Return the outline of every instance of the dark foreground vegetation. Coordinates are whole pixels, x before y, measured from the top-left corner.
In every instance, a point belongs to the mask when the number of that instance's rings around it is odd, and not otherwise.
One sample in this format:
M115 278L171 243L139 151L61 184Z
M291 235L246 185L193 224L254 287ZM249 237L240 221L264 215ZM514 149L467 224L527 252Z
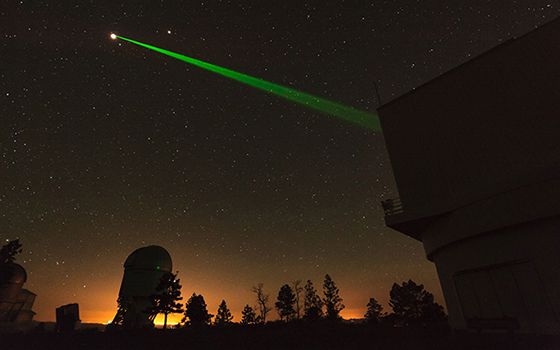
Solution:
M275 322L264 325L245 326L235 325L224 327L203 327L199 329L190 328L161 330L155 329L131 332L119 331L113 332L81 331L70 334L59 334L52 332L40 332L25 334L0 334L0 346L1 350L22 349L100 349L219 349L223 350L246 349L272 350L277 349L380 349L384 350L397 349L410 350L431 349L486 349L490 350L501 349L560 349L560 338L543 336L536 337L517 334L453 334L447 330L429 330L425 329L376 327L366 324L328 323L306 324L297 322L289 324Z
M398 350L447 349L467 350L526 349L560 350L560 337L522 335L514 333L455 333L450 330L443 307L435 302L432 294L425 290L423 285L411 281L393 284L389 297L390 312L385 312L375 298L370 297L363 320L343 320L339 312L344 309L343 300L333 279L327 274L323 282L322 295L309 280L304 284L299 280L283 285L278 292L276 302L272 303L261 282L251 289L255 295L255 306L245 305L240 322L235 322L225 300L221 301L215 316L209 313L203 295L194 293L183 306L180 281L176 274L169 273L162 276L154 294L150 296L151 305L140 313L134 313L134 303L129 300L119 298L117 316L106 328L84 324L77 330L78 313L66 315L57 313L56 327L51 327L44 323L38 323L26 333L0 333L0 350L67 349L173 349L267 350L284 349L365 349ZM21 245L17 239L0 248L0 267L13 263L17 254L21 252ZM180 325L166 327L168 314L184 314ZM156 316L164 314L165 323L163 329L154 328L153 322ZM137 324L134 319L143 313L149 322L145 324ZM276 308L279 321L271 321L270 313Z

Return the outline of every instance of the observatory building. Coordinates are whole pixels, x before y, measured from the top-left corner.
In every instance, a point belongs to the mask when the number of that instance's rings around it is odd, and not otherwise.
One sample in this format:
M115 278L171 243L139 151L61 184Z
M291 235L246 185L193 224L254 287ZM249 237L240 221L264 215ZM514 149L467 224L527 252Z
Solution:
M55 331L58 333L70 333L75 330L77 325L80 321L79 314L79 305L76 303L61 306L56 309L56 324Z
M137 249L129 255L124 264L124 274L119 293L119 308L115 317L112 323L115 326L121 326L124 328L141 328L153 324L145 310L151 305L149 296L156 293L156 288L159 283L162 276L172 271L172 261L170 255L167 250L159 246L153 245Z
M447 306L450 324L457 329L506 329L529 333L560 334L560 18L521 37L506 42L383 106L378 110L400 197L383 202L386 225L423 243L428 259L435 263Z
M27 279L27 274L25 270L21 265L14 263L0 264L0 327L16 328L30 324L35 314L32 310L36 295L28 290L23 288L23 286Z

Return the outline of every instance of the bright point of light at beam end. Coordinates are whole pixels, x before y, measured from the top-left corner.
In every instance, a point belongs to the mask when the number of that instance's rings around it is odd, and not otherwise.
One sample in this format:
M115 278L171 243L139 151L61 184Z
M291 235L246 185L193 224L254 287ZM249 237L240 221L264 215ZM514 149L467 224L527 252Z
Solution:
M117 35L115 33L111 33L110 36L110 37L112 40L116 40L117 39Z

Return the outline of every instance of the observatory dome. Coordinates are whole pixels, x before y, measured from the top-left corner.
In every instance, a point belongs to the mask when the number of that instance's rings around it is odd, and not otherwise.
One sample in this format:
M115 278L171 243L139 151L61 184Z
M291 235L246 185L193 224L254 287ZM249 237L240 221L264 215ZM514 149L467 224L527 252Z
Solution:
M124 264L125 269L139 269L158 270L172 272L172 262L170 254L163 247L152 245L145 247L139 248L129 255Z
M8 263L0 268L0 283L4 284L22 284L26 282L27 276L25 269L21 265L14 263Z

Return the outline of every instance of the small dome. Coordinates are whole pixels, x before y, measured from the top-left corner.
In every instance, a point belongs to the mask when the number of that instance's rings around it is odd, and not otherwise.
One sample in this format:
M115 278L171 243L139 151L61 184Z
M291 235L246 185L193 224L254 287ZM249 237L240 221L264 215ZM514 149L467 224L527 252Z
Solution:
M7 284L22 284L26 282L27 276L25 269L21 265L14 263L9 263L4 265L0 265L0 285Z
M170 254L162 247L154 245L140 248L129 255L124 264L125 269L131 268L132 269L139 269L160 270L170 272L172 271L172 260Z

